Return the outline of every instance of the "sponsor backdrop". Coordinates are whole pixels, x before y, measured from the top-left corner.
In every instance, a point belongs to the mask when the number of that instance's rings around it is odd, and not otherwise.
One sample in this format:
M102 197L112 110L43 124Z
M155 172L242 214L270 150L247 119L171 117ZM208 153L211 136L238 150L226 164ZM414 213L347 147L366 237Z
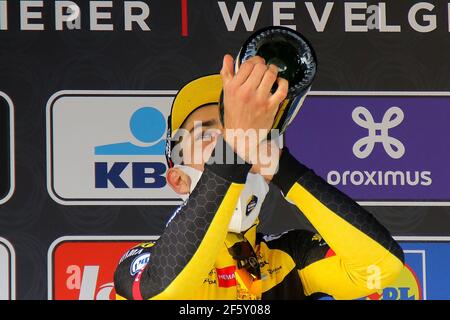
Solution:
M450 299L450 277L445 271L449 260L450 212L450 151L447 140L450 120L449 1L256 1L178 0L156 1L24 1L0 0L0 299L113 299L112 274L115 265L127 248L160 235L179 201L165 183L164 140L166 120L174 95L183 84L198 76L219 72L224 53L236 54L244 40L256 29L273 24L288 26L301 32L314 44L319 60L319 71L311 93L286 135L286 143L297 157L328 181L364 205L400 240L405 252L407 265L396 283L367 299ZM277 190L272 186L261 215L261 231L269 233L295 228L312 228L301 213L282 200ZM144 256L136 264L145 262Z
M116 265L113 261L119 261L126 250L143 242L146 246L149 241L156 240L158 237L128 237L100 236L92 237L78 236L72 237L68 236L57 239L50 247L48 254L48 299L61 299L114 300L113 276ZM391 286L364 298L368 300L399 300L450 299L450 279L448 275L447 268L443 261L450 259L450 237L397 237L405 253L405 266L398 278ZM146 254L140 255L141 251L139 245L126 256L136 256L130 268L130 274L143 261L147 258Z

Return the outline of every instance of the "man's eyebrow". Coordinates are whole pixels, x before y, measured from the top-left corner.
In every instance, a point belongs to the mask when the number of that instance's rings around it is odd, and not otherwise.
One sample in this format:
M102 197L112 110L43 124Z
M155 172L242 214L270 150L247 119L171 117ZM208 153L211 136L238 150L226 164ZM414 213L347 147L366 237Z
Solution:
M201 127L209 127L213 126L217 124L217 121L214 119L206 121L196 121L194 126L189 130L189 133L192 133L196 128Z

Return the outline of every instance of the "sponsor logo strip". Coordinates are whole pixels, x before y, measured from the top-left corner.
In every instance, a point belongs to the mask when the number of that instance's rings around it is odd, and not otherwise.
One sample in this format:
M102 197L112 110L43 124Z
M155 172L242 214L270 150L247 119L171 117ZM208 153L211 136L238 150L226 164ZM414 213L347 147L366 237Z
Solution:
M149 259L150 254L138 254L143 248L137 245L143 242L156 239L159 237L80 237L64 237L56 240L49 249L48 256L48 285L49 299L61 300L106 300L115 299L115 293L113 279L115 270L120 260L129 256L136 256L129 271L136 274L145 266ZM143 246L150 246L153 244L147 242Z
M450 117L450 93L391 93L375 92L371 93L359 92L311 92L298 115L287 131L286 144L294 155L326 180L363 205L450 205L450 190L447 186L450 178L450 169L448 165L450 158L450 150L441 139L450 135L450 128L447 124Z
M124 91L61 91L52 96L47 105L47 160L47 189L52 198L58 203L69 205L74 204L101 205L106 203L110 204L173 205L181 203L180 199L166 183L165 175L166 171L165 148L166 125L175 91L134 92Z

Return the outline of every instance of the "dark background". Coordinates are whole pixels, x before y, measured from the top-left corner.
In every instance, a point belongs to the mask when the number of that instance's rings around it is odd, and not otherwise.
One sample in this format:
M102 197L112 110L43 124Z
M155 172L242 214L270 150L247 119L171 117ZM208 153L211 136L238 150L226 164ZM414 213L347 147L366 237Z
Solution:
M6 197L10 189L10 183L11 185L10 176L10 141L9 137L10 131L10 108L6 100L2 97L0 97L0 183L0 200Z
M8 1L9 31L0 31L0 89L11 97L15 107L15 126L16 188L13 196L7 203L0 206L0 235L11 242L16 252L17 299L47 299L47 252L51 243L59 237L67 235L159 235L175 207L139 206L63 206L54 202L46 192L46 127L45 106L51 95L60 90L177 90L185 83L198 76L220 71L223 53L237 54L241 44L250 34L240 21L235 32L228 32L216 1L204 0L189 0L189 36L181 37L181 5L179 0L166 0L146 1L151 7L148 23L152 31L123 31L123 1L114 1L113 16L114 32L89 32L89 2L74 0L81 8L82 31L54 31L54 1L44 1L43 18L46 31L20 31L19 1ZM447 3L443 1L428 1L436 5L434 12L438 17L438 29L424 35L411 29L407 20L408 9L416 1L387 1L388 23L402 24L402 33L381 33L376 30L366 33L344 33L344 7L341 1L336 1L326 29L323 33L316 32L302 0L296 1L295 18L296 27L314 44L319 60L319 71L312 90L343 91L450 91L450 35L448 31ZM446 207L367 207L396 235L450 235L450 209ZM306 225L303 218L285 203L280 201L278 192L271 192L262 215L264 232L276 232ZM272 1L264 1L256 28L272 25ZM313 2L320 14L326 1L317 1ZM244 1L250 12L255 1ZM226 1L229 8L234 8L235 1ZM276 208L276 216L270 214Z

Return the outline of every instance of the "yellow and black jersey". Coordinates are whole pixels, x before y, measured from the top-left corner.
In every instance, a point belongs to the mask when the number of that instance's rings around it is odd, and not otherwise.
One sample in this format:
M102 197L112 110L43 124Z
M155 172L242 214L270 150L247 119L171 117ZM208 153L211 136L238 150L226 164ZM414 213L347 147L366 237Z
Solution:
M256 232L256 225L242 234L228 233L228 226L251 164L206 164L203 175L187 201L177 211L156 243L142 244L126 253L116 269L114 280L118 299L298 299L313 298L323 294L329 295L337 299L351 299L363 297L387 286L394 280L403 267L403 251L387 231L373 216L351 199L318 176L314 172L298 162L285 147L280 160L280 167L272 182L278 186L287 200L295 205L302 211L318 232L317 234L303 230L292 230L276 236L265 236Z

